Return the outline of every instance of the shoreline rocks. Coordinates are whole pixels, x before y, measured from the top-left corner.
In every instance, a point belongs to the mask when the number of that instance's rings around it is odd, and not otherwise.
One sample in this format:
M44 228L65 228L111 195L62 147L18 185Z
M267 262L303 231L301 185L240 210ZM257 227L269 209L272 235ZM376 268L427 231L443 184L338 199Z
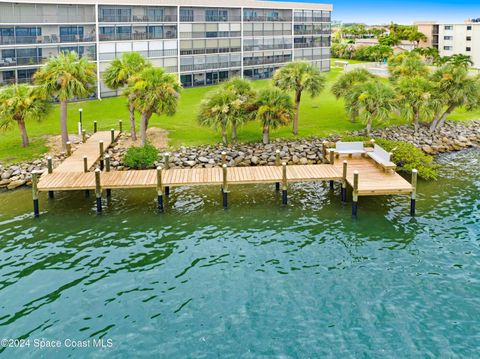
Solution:
M226 147L220 144L194 147L189 148L183 147L170 153L170 167L175 168L209 168L221 165L221 153L225 151L228 166L258 166L275 164L276 150L279 149L281 159L289 164L315 164L322 163L322 143L325 139L329 141L336 141L340 139L341 135L333 135L326 138L310 138L294 140L275 140L270 144L252 143L240 144ZM433 134L427 128L421 127L416 134L411 126L397 126L373 131L370 137L409 142L431 155L460 150L467 148L480 146L480 120L464 122L447 122L441 130ZM47 154L41 158L15 165L4 166L0 164L0 190L9 190L31 184L31 171L47 171ZM107 150L111 158L111 167L115 170L128 170L121 161L127 149L119 146L120 141L115 145ZM52 155L54 168L66 158L64 153ZM364 136L363 131L355 131L348 134L352 136ZM156 166L164 164L164 159L162 158L154 165Z

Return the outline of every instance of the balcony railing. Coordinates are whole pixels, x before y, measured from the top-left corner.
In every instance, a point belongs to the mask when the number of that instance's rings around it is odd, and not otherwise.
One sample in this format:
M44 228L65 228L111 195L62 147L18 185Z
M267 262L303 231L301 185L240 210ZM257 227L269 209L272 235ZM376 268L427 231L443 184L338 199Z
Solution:
M236 22L241 21L241 17L236 15L220 16L190 15L180 15L180 22Z
M99 16L99 22L123 22L127 23L134 22L177 22L177 15L156 15L158 16L152 15L148 15L140 16L134 15L132 16Z
M180 69L182 72L189 71L193 71L206 70L213 69L226 68L241 67L241 62L239 61L231 61L229 62L205 63L203 64L181 65Z
M238 47L232 47L230 48L203 48L197 49L199 48L191 49L181 49L180 54L183 55L202 54L221 53L240 52L242 48Z
M177 37L175 32L168 31L162 34L158 34L145 32L125 33L113 34L103 34L99 35L99 40L102 41L130 40L137 40L160 39L176 39Z
M292 21L292 17L281 17L261 16L244 16L243 21L248 22L287 22Z
M244 51L260 51L265 50L284 49L290 49L292 48L292 44L291 43L289 44L281 44L265 45L267 44L262 45L258 45L244 46Z
M295 22L331 22L331 18L329 17L303 17L295 16L294 19Z
M0 67L9 67L20 66L39 65L43 64L47 62L49 58L48 57L40 56L31 56L29 57L15 57L7 58L9 57L1 58L0 59ZM84 54L83 57L89 56L90 55ZM94 59L94 56L91 58L89 59Z
M245 59L244 62L244 66L251 66L267 64L275 64L288 62L292 60L291 56L270 56L266 57L261 57L253 59Z
M28 44L45 44L56 43L79 42L95 42L95 35L61 35L51 34L53 35L33 36L0 36L0 44L3 45Z

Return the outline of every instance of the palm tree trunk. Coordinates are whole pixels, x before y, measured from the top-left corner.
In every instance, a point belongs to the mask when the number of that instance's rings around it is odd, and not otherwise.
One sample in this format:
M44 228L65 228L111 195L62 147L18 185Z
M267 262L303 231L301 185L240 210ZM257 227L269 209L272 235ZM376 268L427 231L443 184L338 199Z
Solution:
M26 129L25 122L23 119L17 121L18 125L22 140L22 145L23 147L27 147L29 144L29 140Z
M61 101L60 104L60 119L61 135L64 148L66 148L66 144L69 140L67 122L67 101Z
M293 124L293 134L296 135L298 134L298 126L299 110L301 98L301 91L297 91L296 93L295 100L295 112Z
M146 133L148 125L148 117L149 117L148 113L144 112L143 112L141 116L141 123L140 127L141 135L141 145L144 147L147 141L147 135Z
M263 144L269 144L269 127L268 125L264 125L263 128Z
M135 120L135 110L132 104L130 102L129 107L130 126L131 137L133 141L136 141L137 137L136 135Z
M418 131L419 127L419 115L420 115L418 110L414 109L414 132L416 133Z
M435 129L436 130L440 129L443 125L446 120L446 118L452 113L456 106L452 105L448 107L448 108L441 117Z
M225 127L223 127L222 130L222 141L224 145L227 145L228 142L227 137L227 132Z
M232 134L231 139L232 137L232 143L235 144L237 143L237 131L236 122L234 122L236 121L232 122Z
M435 129L439 119L440 115L440 111L439 111L437 112L436 112L430 126L430 130L432 133Z
M370 135L372 126L372 120L370 119L369 118L367 122L366 129L367 135Z

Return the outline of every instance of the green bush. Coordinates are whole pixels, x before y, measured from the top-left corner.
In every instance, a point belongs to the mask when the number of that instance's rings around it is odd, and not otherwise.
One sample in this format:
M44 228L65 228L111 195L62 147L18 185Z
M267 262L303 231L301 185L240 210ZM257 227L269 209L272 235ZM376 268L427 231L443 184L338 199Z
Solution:
M393 154L392 161L398 166L397 170L401 171L411 173L412 169L418 169L418 176L426 180L432 180L436 179L438 175L437 170L439 166L433 162L433 157L426 154L415 146L407 142L399 141L394 141L381 138L375 138L375 143ZM370 141L371 137L359 136L344 136L341 141Z
M149 143L148 143L143 147L130 147L127 151L124 157L123 161L126 166L137 169L144 169L153 166L158 157L159 152L156 147Z

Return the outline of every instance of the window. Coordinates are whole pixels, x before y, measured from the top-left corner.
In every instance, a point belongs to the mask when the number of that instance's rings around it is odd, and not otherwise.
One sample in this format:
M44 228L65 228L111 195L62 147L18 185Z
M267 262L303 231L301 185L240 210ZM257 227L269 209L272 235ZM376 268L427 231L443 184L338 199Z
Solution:
M471 41L472 37L471 39L471 36L467 36L466 39L466 41Z
M209 9L205 10L205 20L208 21L228 21L228 12L227 10L213 9Z
M472 30L472 26L470 25L467 26L467 31L471 31Z
M131 9L129 8L101 8L101 10L100 21L105 22L127 22L131 21Z
M466 47L466 52L471 52L471 47Z
M163 21L163 15L164 13L162 8L146 8L145 11L146 16L149 22L150 21Z
M83 27L71 26L61 26L60 29L60 41L63 42L71 42L80 41L83 37L84 32L84 28Z
M445 25L444 28L446 30L453 30L453 26L451 25Z
M151 39L162 39L163 37L163 26L148 26L148 38Z
M180 21L185 22L194 22L193 9L182 9L184 8L180 9Z
M444 40L451 41L449 40L453 40L453 37L451 36L444 36Z
M453 50L453 47L451 46L444 46L444 50L449 51Z

